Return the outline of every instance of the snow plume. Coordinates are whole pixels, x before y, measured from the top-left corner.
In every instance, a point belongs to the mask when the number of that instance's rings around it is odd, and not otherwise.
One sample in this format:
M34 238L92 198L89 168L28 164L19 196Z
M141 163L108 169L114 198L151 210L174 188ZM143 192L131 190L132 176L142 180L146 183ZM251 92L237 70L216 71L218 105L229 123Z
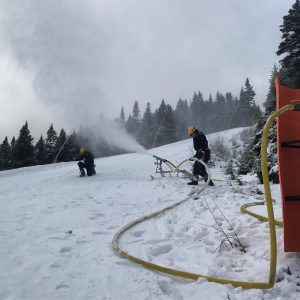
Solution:
M2 0L0 9L6 13L2 18L1 34L4 46L10 50L16 59L20 67L34 74L33 86L36 98L43 103L46 107L71 128L77 128L82 124L86 127L92 129L97 139L98 134L100 139L105 138L109 144L114 143L125 150L142 151L142 147L125 133L120 131L116 126L99 123L100 114L106 114L112 105L106 99L102 85L108 69L109 51L113 29L113 24L106 23L104 16L105 12L95 0L66 0L62 1L50 0L28 0L24 1L12 0ZM110 126L110 131L108 135L101 127ZM103 9L106 3L102 3Z
M103 147L103 143L108 146L103 148L109 148L112 151L119 149L127 150L125 151L130 152L135 152L141 154L152 155L135 141L133 137L126 133L125 133L124 129L119 122L114 122L106 120L103 114L98 120L98 125L94 126L92 130L91 127L82 125L80 126L79 135L88 137L88 144L92 146L92 147L96 154L98 149Z

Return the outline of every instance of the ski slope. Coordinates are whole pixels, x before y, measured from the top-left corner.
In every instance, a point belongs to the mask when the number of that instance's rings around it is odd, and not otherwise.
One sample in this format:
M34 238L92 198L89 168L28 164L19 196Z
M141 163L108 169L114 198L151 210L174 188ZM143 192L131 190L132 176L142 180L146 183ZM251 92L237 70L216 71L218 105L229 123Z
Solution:
M193 155L192 140L187 140L153 149L144 154L136 153L96 159L97 176L80 178L76 162L53 164L0 172L0 299L101 299L105 300L126 299L300 299L300 268L296 253L283 253L282 229L277 227L278 258L277 281L274 288L269 290L245 290L227 285L210 283L203 279L191 282L153 272L118 256L112 251L111 243L116 231L136 219L161 209L185 198L192 188L186 185L187 180L173 176L162 177L155 172L153 154L167 159L176 164ZM216 187L207 187L198 199L189 201L164 215L138 225L124 235L121 241L121 247L131 254L145 260L171 268L218 277L254 281L267 281L269 269L269 225L240 212L240 205L264 198L256 193L263 188L254 176L244 176L242 187L235 181L230 181L224 173L224 162L214 159L210 169ZM238 247L231 248L218 228L222 227L229 235L233 233L217 208L222 210L242 242L247 252L243 254ZM220 135L230 148L232 141L239 142L240 128L207 136L210 143ZM271 185L276 219L281 219L279 185ZM252 211L266 215L266 207L253 207ZM219 225L215 221L210 211L212 211ZM185 168L191 169L190 162Z

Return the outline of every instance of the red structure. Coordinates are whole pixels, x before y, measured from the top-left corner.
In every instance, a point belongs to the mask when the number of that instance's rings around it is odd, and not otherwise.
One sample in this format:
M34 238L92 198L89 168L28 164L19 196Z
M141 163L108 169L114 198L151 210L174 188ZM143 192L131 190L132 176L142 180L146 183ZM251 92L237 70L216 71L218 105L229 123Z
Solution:
M289 111L279 116L277 120L277 146L278 152L279 174L281 189L283 222L284 238L284 252L300 252L300 111ZM300 89L292 89L282 85L278 76L275 80L276 92L276 96L277 110L288 104L296 104L295 100L300 101Z

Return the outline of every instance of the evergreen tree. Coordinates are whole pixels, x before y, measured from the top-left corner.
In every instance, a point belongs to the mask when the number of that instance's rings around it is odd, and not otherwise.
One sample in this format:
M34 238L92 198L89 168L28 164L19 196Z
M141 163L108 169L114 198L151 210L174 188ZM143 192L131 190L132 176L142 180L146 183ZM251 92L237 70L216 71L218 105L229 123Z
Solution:
M11 168L16 168L17 166L17 152L16 141L15 137L13 137L10 144L11 152Z
M174 113L171 105L168 104L166 107L167 111L163 128L163 134L164 138L163 140L163 144L167 144L175 142L177 140L176 137L176 125L174 115Z
M133 136L134 138L138 138L140 131L141 122L141 118L139 106L137 101L135 101L134 104L132 114L130 114L127 120L126 125L127 132Z
M133 119L131 114L130 113L126 122L126 129L129 134L134 135L135 133L135 131L136 127L135 127Z
M71 161L75 160L78 156L79 151L80 147L80 146L77 133L74 130L73 132L68 138L67 136L67 141L65 145L66 149L68 149L68 157L67 161Z
M11 168L11 148L8 142L8 140L7 135L0 146L0 170L6 170Z
M192 125L198 128L202 128L203 120L206 116L204 116L204 101L202 95L199 90L199 92L198 94L194 93L194 95L190 104L190 121Z
M248 78L247 78L245 82L245 91L246 97L250 107L252 107L256 104L255 103L254 99L256 94L255 93L252 86L251 85Z
M37 163L42 165L47 163L48 155L47 150L46 152L45 142L42 135L41 136L39 140L35 146L35 156Z
M134 104L132 114L132 132L137 139L138 136L140 131L141 119L140 109L139 108L138 101L135 101Z
M245 175L252 171L254 164L254 158L253 143L253 139L251 139L247 142L246 142L244 146L244 150L239 160L238 165L238 174L241 175Z
M228 91L225 95L226 107L226 113L225 111L226 117L226 127L227 129L234 128L233 117L236 111L237 107L237 99L233 97L233 95L229 92Z
M164 99L163 99L158 109L155 110L153 118L154 118L154 136L153 147L159 146L162 145L163 134L162 131L162 127L164 124L165 119L167 112L166 104L165 103Z
M17 166L20 167L25 167L34 165L36 162L34 156L34 147L32 144L33 139L31 135L30 134L30 129L29 131L27 120L25 124L26 125L23 125L20 131L19 136L16 142L16 154Z
M219 131L225 130L227 126L226 116L225 111L226 113L226 102L225 98L221 93L217 92L216 96L216 100L214 104L215 110L214 108L215 123L214 121L215 128L214 128L216 132Z
M203 131L206 133L211 133L215 131L215 119L216 117L214 113L214 107L213 98L211 94L210 94L209 98L205 105L206 117L205 116L206 124L205 128Z
M174 113L175 120L177 131L176 129L177 140L180 140L188 138L187 131L187 129L191 124L189 112L189 108L187 100L185 100L179 99L176 106Z
M285 84L291 87L300 88L300 1L296 0L291 9L289 10L288 15L284 16L280 31L282 32L282 40L278 48L277 55L284 55L280 62L284 76Z
M252 86L251 85L248 78L247 77L245 84L245 91L249 104L250 107L249 112L249 117L248 115L249 121L249 125L253 125L254 124L258 121L262 114L260 109L258 105L255 104L255 100L254 99L256 94L255 93Z
M273 67L269 81L269 88L267 96L265 101L263 104L263 105L265 109L265 113L266 115L270 115L272 112L276 110L276 90L274 81L276 76L278 75L278 69L275 64Z
M256 127L252 147L254 155L253 170L257 175L261 183L262 183L261 161L261 157L260 153L261 149L261 141L263 132L263 128L269 116L272 112L276 110L276 97L275 78L278 74L278 70L274 64L269 81L269 87L267 96L265 102L262 104L265 108L265 113L260 119ZM268 159L269 169L277 165L277 137L276 122L273 122L270 129L268 145Z
M48 163L52 163L54 159L56 154L56 150L57 134L55 130L54 129L53 124L51 124L47 132L46 142L45 145L47 152L48 157L47 161Z
M140 143L147 149L151 148L153 141L154 135L153 120L153 116L151 110L151 106L149 102L148 101L145 112L143 116L141 124L141 128L139 138Z
M166 144L171 143L176 141L176 127L172 108L170 105L166 105L164 100L162 100L160 107L155 111L154 115L155 131L154 129L155 135L153 144L153 148L155 146L160 146Z
M248 78L247 78L245 82L245 86L241 88L239 101L239 105L237 109L237 114L236 119L238 126L249 126L255 124L260 116L261 116L261 112L258 106L255 105L254 96L255 98L255 93L252 86L251 85Z
M247 143L245 144L245 148L240 158L238 163L239 167L238 174L246 174L250 172L256 173L261 183L262 183L261 161L260 162L261 141L263 130L263 128L270 113L276 109L275 105L276 105L275 101L276 97L274 80L277 73L277 69L274 65L269 82L269 88L267 96L265 101L263 105L266 109L264 114L259 120L256 126L254 133ZM276 134L276 125L274 121L270 129L268 149L268 157L269 169L277 165L277 161L276 142L277 139Z
M61 129L60 133L56 141L55 150L55 158L57 158L57 161L68 161L68 152L69 150L67 145L66 144L67 137L66 133L64 129Z
M123 105L121 108L120 116L119 120L122 125L126 124L125 123L125 113Z

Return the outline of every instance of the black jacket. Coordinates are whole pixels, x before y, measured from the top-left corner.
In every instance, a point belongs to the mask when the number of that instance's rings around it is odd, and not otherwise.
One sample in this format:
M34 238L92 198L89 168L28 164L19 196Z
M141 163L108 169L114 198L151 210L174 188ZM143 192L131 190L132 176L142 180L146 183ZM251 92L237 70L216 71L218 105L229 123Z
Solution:
M79 156L76 160L82 160L88 168L89 167L94 167L94 157L92 153L88 151L85 151L84 153Z
M194 138L193 136L193 140L194 148L196 152L196 156L200 158L203 156L202 152L210 152L209 148L208 147L208 143L206 137L203 133L198 130L196 130L196 134Z

